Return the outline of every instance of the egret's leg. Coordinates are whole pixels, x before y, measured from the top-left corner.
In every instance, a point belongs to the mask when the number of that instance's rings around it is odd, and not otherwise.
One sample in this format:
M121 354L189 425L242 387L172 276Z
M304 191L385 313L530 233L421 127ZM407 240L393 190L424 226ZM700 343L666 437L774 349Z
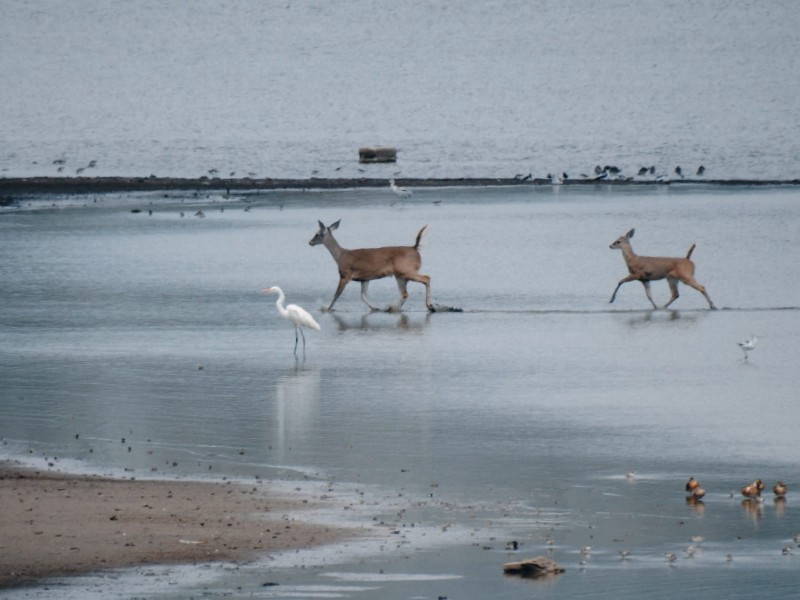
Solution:
M294 352L295 356L297 354L298 336L298 329L299 329L297 325L295 325L295 341Z
M303 329L298 327L301 336L303 341L303 356L305 359L305 353L306 343L303 330L301 330Z

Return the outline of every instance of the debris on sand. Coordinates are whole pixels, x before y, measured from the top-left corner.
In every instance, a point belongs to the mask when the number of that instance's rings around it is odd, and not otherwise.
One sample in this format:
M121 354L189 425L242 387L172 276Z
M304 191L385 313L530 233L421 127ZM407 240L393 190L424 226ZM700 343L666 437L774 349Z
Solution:
M514 574L526 577L537 577L546 575L563 573L566 570L553 560L547 557L540 556L504 564L503 569L505 574Z

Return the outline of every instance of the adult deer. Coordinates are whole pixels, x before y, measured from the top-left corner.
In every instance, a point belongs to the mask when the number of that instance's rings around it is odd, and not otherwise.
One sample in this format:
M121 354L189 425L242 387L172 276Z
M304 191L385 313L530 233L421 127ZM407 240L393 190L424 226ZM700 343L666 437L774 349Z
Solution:
M334 237L332 231L338 228L340 220L327 227L319 220L319 230L309 242L311 246L322 244L328 249L337 264L340 278L336 291L327 311L331 311L334 304L348 283L353 280L361 282L361 299L374 311L380 310L371 304L367 298L367 292L370 281L390 276L395 277L401 296L397 304L387 307L386 312L400 311L408 296L407 281L415 281L423 284L426 289L425 303L429 311L436 312L430 297L430 277L419 273L421 258L419 251L421 240L428 226L422 227L417 236L414 246L397 246L357 249L350 250L341 247Z
M620 280L611 297L610 303L614 302L617 292L622 284L637 280L642 282L647 296L654 308L658 308L652 298L650 288L650 282L666 278L672 294L670 301L665 304L664 309L668 307L679 297L678 288L679 281L699 291L706 299L711 310L716 308L703 286L694 279L694 264L690 259L696 244L691 245L685 258L651 257L635 255L629 240L634 236L634 228L628 232L609 245L611 249L620 249L622 253L629 272L628 276Z

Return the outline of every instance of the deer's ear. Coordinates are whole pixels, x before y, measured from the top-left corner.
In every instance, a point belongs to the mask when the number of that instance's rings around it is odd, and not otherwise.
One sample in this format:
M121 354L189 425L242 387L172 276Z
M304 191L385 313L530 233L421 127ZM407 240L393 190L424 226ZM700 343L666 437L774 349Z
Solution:
M634 236L635 230L636 229L631 229L626 235L627 238L630 239Z
M320 226L320 231L324 231L325 230L325 226L322 221L318 220L319 228Z
M331 230L333 230L337 229L340 223L340 220L337 221L329 226L330 231Z

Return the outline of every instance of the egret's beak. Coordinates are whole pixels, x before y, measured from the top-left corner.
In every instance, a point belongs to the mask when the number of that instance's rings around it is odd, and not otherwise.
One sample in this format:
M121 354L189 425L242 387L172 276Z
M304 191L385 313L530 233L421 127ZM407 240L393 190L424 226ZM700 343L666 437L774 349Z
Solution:
M273 291L271 287L269 288L263 288L261 291L261 293L270 293Z

